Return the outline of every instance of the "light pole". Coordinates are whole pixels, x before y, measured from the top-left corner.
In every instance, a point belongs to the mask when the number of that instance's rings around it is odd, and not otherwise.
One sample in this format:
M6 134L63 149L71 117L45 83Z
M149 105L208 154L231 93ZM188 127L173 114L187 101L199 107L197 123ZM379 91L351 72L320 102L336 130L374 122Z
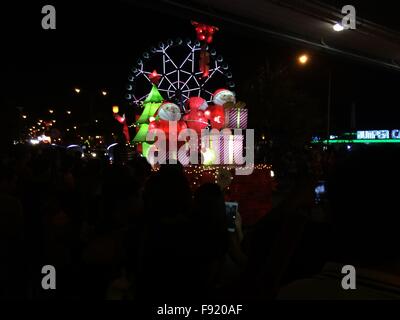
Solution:
M332 84L332 71L330 68L329 72L328 87L328 93L327 112L327 143L329 146L330 136L330 122L331 108Z
M332 70L333 69L329 68L328 75L328 84L327 105L327 144L329 144L330 137L331 131L331 114L332 94ZM305 54L300 54L302 55L298 56L297 60L300 65L304 65L308 64L310 58L309 55ZM340 30L336 30L334 31L338 31Z

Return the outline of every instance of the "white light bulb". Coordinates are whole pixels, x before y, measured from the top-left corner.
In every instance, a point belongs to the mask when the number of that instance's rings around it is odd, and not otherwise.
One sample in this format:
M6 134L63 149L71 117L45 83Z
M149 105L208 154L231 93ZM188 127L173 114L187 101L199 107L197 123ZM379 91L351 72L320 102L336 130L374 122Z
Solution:
M341 24L337 23L333 26L333 30L337 32L340 32L344 30L344 28Z

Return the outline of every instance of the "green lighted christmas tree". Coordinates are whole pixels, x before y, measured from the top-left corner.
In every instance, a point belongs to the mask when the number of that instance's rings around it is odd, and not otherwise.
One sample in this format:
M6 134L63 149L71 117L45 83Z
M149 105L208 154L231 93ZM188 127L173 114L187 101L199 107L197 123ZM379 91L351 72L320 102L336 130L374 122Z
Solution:
M137 121L138 128L139 128L137 133L133 140L134 143L142 143L142 152L146 157L148 149L150 145L146 142L146 138L149 128L149 121L150 117L153 117L163 102L163 98L159 92L156 85L154 83L150 92L144 101L142 105L144 109L141 115Z

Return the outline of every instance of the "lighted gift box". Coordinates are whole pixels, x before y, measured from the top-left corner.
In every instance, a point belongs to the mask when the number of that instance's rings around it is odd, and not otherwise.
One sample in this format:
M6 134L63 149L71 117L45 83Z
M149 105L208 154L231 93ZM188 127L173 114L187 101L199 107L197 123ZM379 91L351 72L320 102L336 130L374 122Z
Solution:
M232 129L247 129L248 121L248 109L244 108L229 108L225 110L225 115L226 127Z
M211 163L205 163L208 164L216 164L214 165L223 164L229 165L238 164L242 164L239 163L243 156L244 142L244 136L236 134L237 135L231 134L229 135L220 133L220 135L210 135L208 138L208 146L206 143L205 147L210 150L212 150L208 152L213 152L214 159L212 159Z

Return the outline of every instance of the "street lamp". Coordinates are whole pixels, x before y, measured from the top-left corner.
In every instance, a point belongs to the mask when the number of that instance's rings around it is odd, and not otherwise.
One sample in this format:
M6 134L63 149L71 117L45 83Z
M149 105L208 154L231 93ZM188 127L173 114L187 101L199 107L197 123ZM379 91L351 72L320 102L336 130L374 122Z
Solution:
M333 30L336 32L340 32L344 30L344 27L339 23L337 23L333 25Z
M55 112L51 109L49 109L49 113L52 114Z
M22 115L23 120L24 119L27 119L27 115Z
M119 111L119 106L116 106L116 105L112 107L112 110L114 114L117 114Z
M298 62L302 65L303 65L307 64L309 60L309 56L307 54L303 54L298 57Z
M82 90L78 88L74 88L74 90L78 95L81 91Z
M106 96L108 94L107 91L103 91L101 92L103 96Z
M69 109L67 112L68 115L71 115L71 111Z

